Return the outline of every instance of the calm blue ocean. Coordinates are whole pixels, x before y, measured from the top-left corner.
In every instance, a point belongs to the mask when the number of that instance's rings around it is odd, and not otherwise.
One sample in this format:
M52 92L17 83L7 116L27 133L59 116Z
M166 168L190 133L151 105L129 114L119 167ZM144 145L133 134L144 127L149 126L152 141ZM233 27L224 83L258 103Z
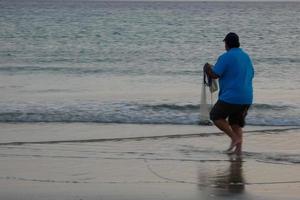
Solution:
M186 2L107 2L83 0L0 0L0 122L80 122L154 124L197 124L199 120L199 112L202 78L202 67L205 62L215 63L218 56L224 52L223 38L229 31L239 33L242 48L249 53L253 60L255 67L254 91L255 101L247 119L249 125L300 125L300 3L272 2L266 3Z

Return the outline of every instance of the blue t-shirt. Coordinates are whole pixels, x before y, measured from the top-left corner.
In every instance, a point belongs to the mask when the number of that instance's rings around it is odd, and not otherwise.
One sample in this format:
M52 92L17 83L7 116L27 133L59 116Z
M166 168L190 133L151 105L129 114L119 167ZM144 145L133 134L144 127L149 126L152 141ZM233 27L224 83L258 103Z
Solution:
M252 80L254 76L254 71L252 62L250 58L247 53L240 48L232 48L220 56L217 61L213 68L213 72L219 76L219 85L220 89L219 94L219 99L228 103L235 104L252 104L253 98L253 91Z

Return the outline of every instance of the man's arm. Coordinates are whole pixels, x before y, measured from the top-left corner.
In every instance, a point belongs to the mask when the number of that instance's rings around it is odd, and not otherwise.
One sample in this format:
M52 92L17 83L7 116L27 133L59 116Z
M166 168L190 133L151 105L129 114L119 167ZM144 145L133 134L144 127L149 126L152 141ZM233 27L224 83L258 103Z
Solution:
M218 75L213 72L212 67L214 66L210 65L212 64L206 63L203 68L204 72L211 78L213 79L217 79L220 77Z

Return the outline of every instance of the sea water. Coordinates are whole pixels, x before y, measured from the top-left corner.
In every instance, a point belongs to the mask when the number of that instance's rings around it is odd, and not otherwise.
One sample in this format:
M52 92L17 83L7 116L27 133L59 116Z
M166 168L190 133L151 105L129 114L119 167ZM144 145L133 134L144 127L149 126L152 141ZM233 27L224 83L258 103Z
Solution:
M259 125L300 126L300 120L300 57L300 3L274 2L132 2L69 0L60 1L50 0L1 0L0 8L0 122L63 122L129 123L134 124L198 124L202 81L202 66L207 62L213 64L224 51L223 37L229 32L235 32L240 36L241 46L251 57L255 67L254 90L254 102L247 119L248 125Z

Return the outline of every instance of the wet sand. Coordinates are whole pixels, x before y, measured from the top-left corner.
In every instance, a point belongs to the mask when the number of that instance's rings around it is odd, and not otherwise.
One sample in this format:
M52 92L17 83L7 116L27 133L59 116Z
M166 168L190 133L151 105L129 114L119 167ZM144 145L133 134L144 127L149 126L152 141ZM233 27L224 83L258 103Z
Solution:
M0 124L1 131L0 158L0 199L71 199L138 200L155 199L159 200L184 199L245 199L299 199L300 193L300 160L299 127L246 127L244 152L241 157L227 155L223 153L229 142L225 135L221 134L215 127L205 126L144 125L90 124L42 124Z

